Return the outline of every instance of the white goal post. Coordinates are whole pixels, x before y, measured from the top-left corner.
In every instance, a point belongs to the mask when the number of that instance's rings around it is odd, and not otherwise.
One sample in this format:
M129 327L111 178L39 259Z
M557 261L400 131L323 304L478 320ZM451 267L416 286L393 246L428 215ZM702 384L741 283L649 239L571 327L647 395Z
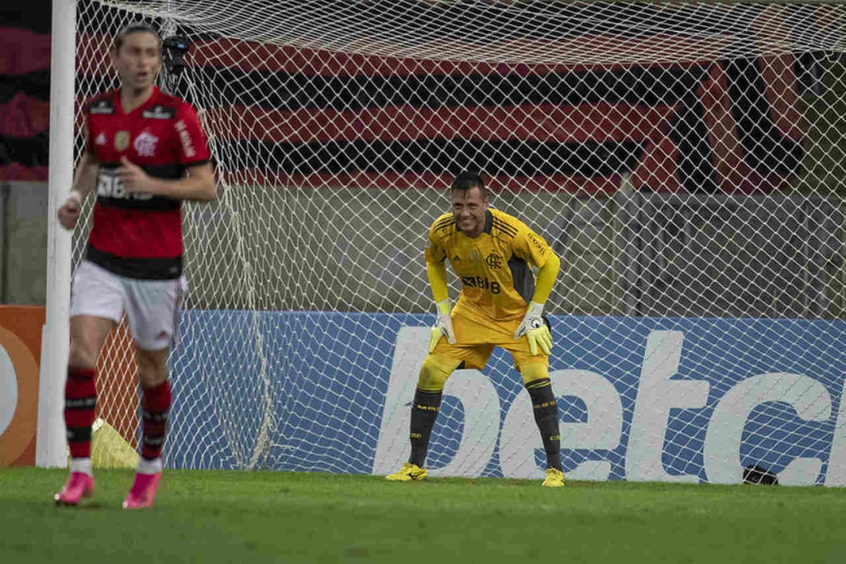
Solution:
M572 478L736 483L761 470L788 484L846 485L846 412L844 210L846 83L844 40L846 4L810 2L678 2L341 0L56 0L51 119L51 206L67 188L72 161L80 155L81 101L117 85L106 54L120 28L139 19L190 45L182 72L166 65L160 85L194 103L207 133L220 185L220 198L210 206L183 206L190 295L181 322L183 338L170 360L175 402L165 461L171 467L306 470L384 474L408 455L408 411L433 310L422 259L428 225L448 208L445 189L451 176L465 169L480 171L490 183L493 206L519 217L545 237L562 259L562 270L548 306L556 344L549 367L560 406L564 468ZM527 399L508 357L496 353L484 371L461 371L449 380L427 462L435 475L534 477L542 474L541 448ZM64 378L68 277L81 259L87 225L75 232L71 251L54 225L39 423L39 465L59 465L64 457L59 395ZM124 327L101 357L99 415L134 445L136 418L131 347ZM461 284L450 275L453 300Z

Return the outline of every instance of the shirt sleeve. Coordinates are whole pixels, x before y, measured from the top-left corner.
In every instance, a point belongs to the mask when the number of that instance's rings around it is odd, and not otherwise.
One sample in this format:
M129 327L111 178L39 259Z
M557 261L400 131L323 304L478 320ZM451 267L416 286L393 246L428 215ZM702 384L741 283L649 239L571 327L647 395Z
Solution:
M174 125L179 144L179 163L185 166L203 164L209 160L210 154L206 138L195 110L189 103L183 103L177 113Z
M551 248L542 236L537 234L525 225L521 225L517 234L512 241L513 251L516 256L540 268L544 266L553 252Z

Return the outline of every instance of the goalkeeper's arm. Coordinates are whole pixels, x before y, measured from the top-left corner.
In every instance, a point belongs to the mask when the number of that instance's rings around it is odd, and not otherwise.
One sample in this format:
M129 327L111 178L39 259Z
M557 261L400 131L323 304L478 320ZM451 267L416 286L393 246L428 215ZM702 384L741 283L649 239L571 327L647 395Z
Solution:
M535 291L531 301L542 305L546 302L550 295L554 284L560 269L560 260L554 252L548 259L542 268L539 268Z
M442 336L445 336L450 344L455 344L455 337L451 321L447 282L446 267L445 262L436 263L427 261L427 274L434 299L437 305L438 311L438 317L436 323L431 329L428 350L431 354Z
M543 308L551 292L560 268L560 259L553 253L539 270L534 294L529 304L523 320L514 335L516 340L525 334L528 338L531 354L536 356L538 345L546 355L550 354L552 342L551 334L543 318Z

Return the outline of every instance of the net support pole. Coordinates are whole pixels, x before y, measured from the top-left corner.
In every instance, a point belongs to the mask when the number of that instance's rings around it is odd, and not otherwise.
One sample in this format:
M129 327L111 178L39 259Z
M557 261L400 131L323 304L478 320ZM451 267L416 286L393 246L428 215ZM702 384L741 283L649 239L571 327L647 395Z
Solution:
M58 209L66 197L72 183L73 169L73 154L76 0L52 0L49 173L46 305L46 319L42 334L36 449L36 465L40 467L64 467L67 463L63 410L63 391L69 347L69 294L71 270L71 233L63 229L56 219Z

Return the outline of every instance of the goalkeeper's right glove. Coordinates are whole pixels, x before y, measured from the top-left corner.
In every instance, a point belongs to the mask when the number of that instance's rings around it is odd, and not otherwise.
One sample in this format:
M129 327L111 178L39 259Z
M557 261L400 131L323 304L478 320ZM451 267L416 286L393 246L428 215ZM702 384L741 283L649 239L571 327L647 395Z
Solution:
M450 344L456 344L450 313L450 304L448 299L437 303L438 311L438 317L435 325L431 328L429 341L428 352L432 353L441 337L445 336Z
M530 351L533 356L538 354L538 345L545 355L550 355L552 344L552 337L549 329L543 317L543 305L532 301L530 303L524 318L516 331L514 335L515 340L526 334L530 348Z

